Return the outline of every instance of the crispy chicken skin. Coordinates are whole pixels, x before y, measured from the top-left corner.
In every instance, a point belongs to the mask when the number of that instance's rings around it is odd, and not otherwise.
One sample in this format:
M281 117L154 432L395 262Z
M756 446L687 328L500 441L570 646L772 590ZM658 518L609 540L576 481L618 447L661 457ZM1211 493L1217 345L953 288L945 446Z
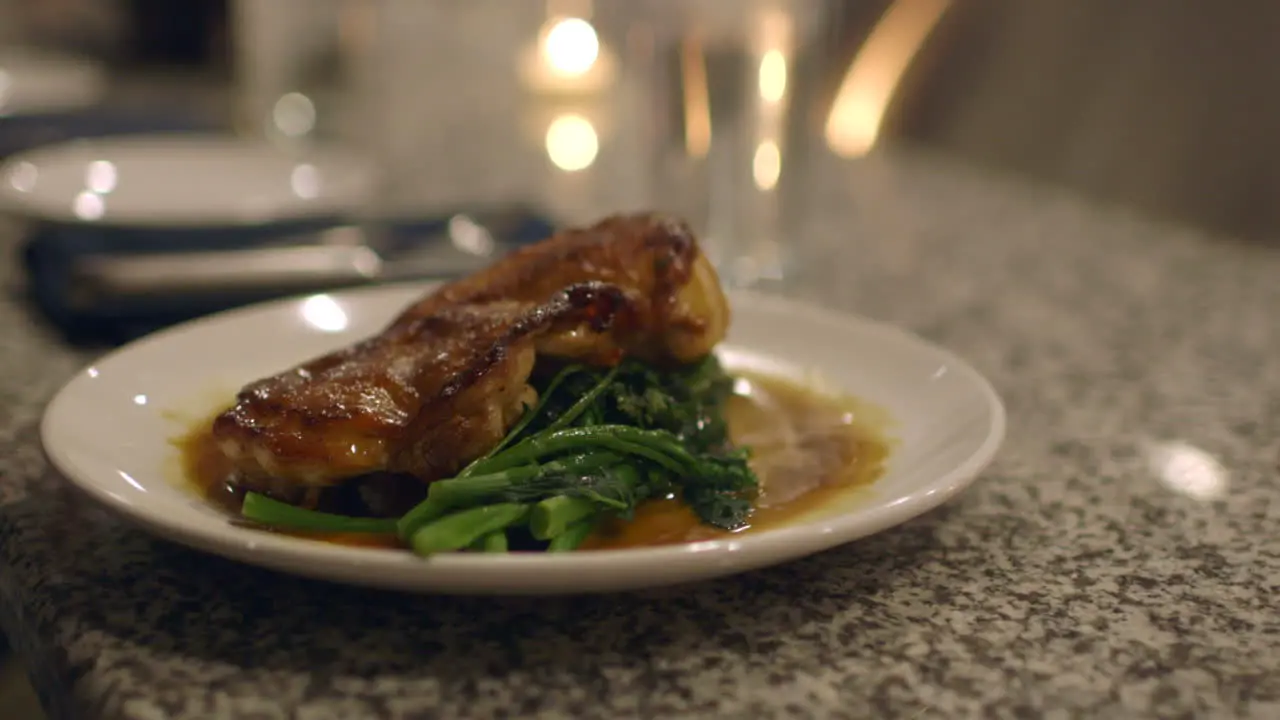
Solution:
M515 251L487 269L443 287L404 311L392 327L451 305L484 303L502 300L539 303L561 289L583 282L603 282L619 287L627 296L631 317L624 330L606 334L560 333L542 341L541 350L555 355L582 357L620 352L656 362L694 360L707 354L723 337L728 325L728 306L713 268L698 248L690 230L683 223L652 215L627 215L608 218L590 227L564 231L546 241Z
M510 254L482 272L438 288L401 313L382 333L243 388L234 407L214 419L213 432L223 452L233 461L240 485L284 496L380 471L407 474L426 482L451 475L495 445L536 397L528 381L538 354L608 365L632 355L656 363L684 362L705 356L725 334L729 318L727 302L714 272L684 224L649 215L611 216L589 228L569 230Z

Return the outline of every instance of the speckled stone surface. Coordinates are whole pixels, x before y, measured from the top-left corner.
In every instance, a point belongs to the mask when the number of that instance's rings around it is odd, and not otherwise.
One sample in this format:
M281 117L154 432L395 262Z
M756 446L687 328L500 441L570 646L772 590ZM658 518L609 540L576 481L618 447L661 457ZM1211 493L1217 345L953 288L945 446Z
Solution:
M827 181L813 198L814 228L798 253L807 271L790 293L897 323L961 352L988 374L1007 401L1012 426L1001 456L968 493L937 512L863 541L797 563L704 585L634 595L542 600L486 600L388 595L303 581L240 566L157 541L88 506L44 467L34 430L43 402L81 362L7 300L0 304L0 596L4 625L55 717L429 718L508 717L1280 717L1280 271L1280 252L1200 236L922 158L889 154L846 167L814 167Z

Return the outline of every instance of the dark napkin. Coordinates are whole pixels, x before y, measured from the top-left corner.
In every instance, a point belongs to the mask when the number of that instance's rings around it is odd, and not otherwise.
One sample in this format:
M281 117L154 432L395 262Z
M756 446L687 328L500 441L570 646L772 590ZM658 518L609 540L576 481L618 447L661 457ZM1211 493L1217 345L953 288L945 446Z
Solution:
M208 119L175 111L167 111L163 113L131 111L106 108L91 108L73 111L0 116L0 159L38 146L75 139L146 133L208 132L220 129L219 124Z
M269 246L287 246L323 230L342 224L344 219L333 217L241 228L163 230L151 228L112 228L83 225L35 224L25 238L22 255L27 275L26 293L34 309L63 333L68 341L78 344L121 344L169 325L204 315L298 292L230 292L196 298L164 295L97 300L89 307L76 299L76 265L98 255L123 256L148 253L231 250ZM448 224L459 212L447 212L435 217L406 219L385 224L376 249L386 265L394 267L399 258L412 257L428 243L447 243ZM533 211L519 208L502 211L502 223L483 223L494 237L497 255L515 247L544 239L554 231L553 222ZM485 211L466 214L484 218ZM314 291L340 288L319 286ZM395 280L412 279L400 274Z

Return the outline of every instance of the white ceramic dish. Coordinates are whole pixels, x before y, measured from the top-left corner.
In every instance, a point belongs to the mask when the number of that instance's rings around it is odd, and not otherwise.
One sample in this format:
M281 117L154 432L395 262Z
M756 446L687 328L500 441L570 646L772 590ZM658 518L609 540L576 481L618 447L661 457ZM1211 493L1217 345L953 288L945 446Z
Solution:
M888 411L895 421L890 431L898 441L885 476L867 490L849 493L848 500L826 506L790 527L688 545L561 554L443 555L426 560L395 550L344 547L237 527L178 483L177 450L169 441L189 430L191 422L227 403L241 384L372 333L423 291L421 285L387 287L276 302L198 320L146 338L105 357L73 378L48 406L41 428L46 454L65 476L93 497L160 536L239 561L327 580L419 592L542 594L631 589L721 576L805 556L890 527L939 505L967 486L992 458L1005 435L1005 412L988 382L957 356L892 327L747 293L733 295L734 325L721 354L729 365L791 375L810 375Z
M355 154L338 148L318 148L301 155L289 154L266 143L220 136L171 134L77 140L41 147L13 156L0 166L0 207L12 213L49 222L119 226L180 228L234 226L332 216L360 209L368 200L372 185L371 168Z

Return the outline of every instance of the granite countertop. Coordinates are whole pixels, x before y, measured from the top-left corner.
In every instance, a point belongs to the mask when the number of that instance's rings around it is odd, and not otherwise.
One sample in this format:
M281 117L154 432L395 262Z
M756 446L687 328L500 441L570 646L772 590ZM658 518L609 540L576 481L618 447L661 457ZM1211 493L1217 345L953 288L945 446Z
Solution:
M572 716L579 717L1280 717L1280 470L1280 253L1155 224L1060 194L889 151L858 163L813 169L827 174L811 198L814 228L797 251L805 271L788 292L834 307L892 321L957 350L988 375L1006 400L1011 421L1007 443L993 466L958 501L903 526L800 562L711 583L632 595L521 600L412 597L331 586L248 568L155 540L88 505L46 469L35 429L44 402L88 356L65 349L11 300L0 301L0 606L5 630L54 716L315 718Z

